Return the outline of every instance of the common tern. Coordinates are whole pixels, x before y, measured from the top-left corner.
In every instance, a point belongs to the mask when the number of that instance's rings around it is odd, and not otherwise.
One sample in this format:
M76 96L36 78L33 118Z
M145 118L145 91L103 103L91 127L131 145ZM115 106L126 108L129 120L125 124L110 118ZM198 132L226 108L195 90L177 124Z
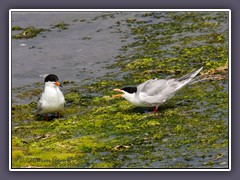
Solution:
M64 96L59 87L60 85L58 77L54 74L50 74L46 76L44 81L45 83L44 91L43 92L40 97L38 102L36 114L41 114L39 115L45 114L46 121L47 119L48 121L48 113L50 113L57 112L57 116L59 119L60 115L60 111L64 109L65 101L65 100Z
M122 97L124 98L132 104L137 106L150 107L154 107L154 111L153 111L155 114L160 104L164 103L167 99L171 98L174 94L186 85L192 82L193 82L195 76L201 71L203 67L200 68L195 70L187 74L182 77L174 79L175 78L157 79L152 79L145 82L141 84L136 87L125 87L121 89L114 89L114 91L122 93L113 96L114 98L118 97Z

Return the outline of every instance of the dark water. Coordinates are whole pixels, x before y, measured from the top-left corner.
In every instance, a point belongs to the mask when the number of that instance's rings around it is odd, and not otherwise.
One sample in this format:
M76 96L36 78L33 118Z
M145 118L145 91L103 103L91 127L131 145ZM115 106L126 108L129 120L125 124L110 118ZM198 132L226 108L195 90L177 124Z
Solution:
M114 62L115 58L118 54L120 47L125 43L121 41L120 33L114 33L115 29L111 27L118 21L130 17L134 17L135 13L128 12L120 12L116 13L106 12L12 12L12 26L19 26L23 28L34 26L38 28L42 28L51 29L51 31L46 31L31 39L12 40L12 87L16 87L42 81L44 80L38 76L40 75L53 73L58 75L61 80L81 81L86 78L90 78L92 80L105 74L111 70L103 68ZM52 26L62 22L69 24L68 29L64 30L58 30ZM13 34L18 33L13 30Z

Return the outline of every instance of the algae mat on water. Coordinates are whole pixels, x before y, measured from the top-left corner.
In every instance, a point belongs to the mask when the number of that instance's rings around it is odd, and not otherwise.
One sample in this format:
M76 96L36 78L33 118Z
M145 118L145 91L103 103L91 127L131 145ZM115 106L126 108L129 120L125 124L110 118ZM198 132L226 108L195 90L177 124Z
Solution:
M13 89L13 96L25 100L26 104L12 103L12 168L161 168L229 168L228 158L229 150L228 136L229 132L228 101L228 39L229 28L228 23L228 12L136 12L134 18L127 18L123 20L116 21L112 29L113 33L120 34L124 45L116 56L117 61L106 68L121 70L102 76L99 81L86 83L64 81L67 106L63 113L63 117L57 120L54 116L50 122L42 121L40 117L35 117L36 103L34 98L40 94L42 87L40 83ZM179 77L200 66L204 67L200 74L200 78L205 80L186 87L181 90L171 99L160 106L156 115L144 112L153 110L149 108L135 107L122 99L112 99L113 89L129 85L136 85L152 78L164 78L168 76ZM91 21L100 20L112 20L120 14L112 12L103 16L97 16ZM70 24L67 29L72 29Z

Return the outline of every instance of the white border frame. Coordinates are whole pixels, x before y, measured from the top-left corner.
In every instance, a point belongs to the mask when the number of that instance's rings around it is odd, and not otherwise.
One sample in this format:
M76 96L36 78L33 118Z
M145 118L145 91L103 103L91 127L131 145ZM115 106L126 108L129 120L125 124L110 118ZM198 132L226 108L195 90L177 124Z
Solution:
M229 9L10 9L9 12L9 171L231 171L231 10ZM12 12L25 12L23 11L30 12L85 12L89 12L93 11L98 12L112 12L117 11L128 12L130 11L135 12L168 11L174 12L177 11L195 11L199 12L208 11L221 11L228 12L229 14L229 49L228 53L229 55L228 59L229 71L229 105L228 103L229 109L229 120L228 124L229 136L229 147L228 151L229 155L228 163L229 167L228 169L187 169L151 169L143 169L145 168L139 169L103 169L69 169L65 168L57 169L51 168L33 169L29 168L19 169L12 168L12 159L11 154L12 148L11 150L12 141L11 127L12 123L11 120L12 92L12 86L11 88L12 76L11 68L12 66L12 59L11 55L12 51L11 45L12 35L11 31L12 27L11 19L12 21L12 15L11 17Z

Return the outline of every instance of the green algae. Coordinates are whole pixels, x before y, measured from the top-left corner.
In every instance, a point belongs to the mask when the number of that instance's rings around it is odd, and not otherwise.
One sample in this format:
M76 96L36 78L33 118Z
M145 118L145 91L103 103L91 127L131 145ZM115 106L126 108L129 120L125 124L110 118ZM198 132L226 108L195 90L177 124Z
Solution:
M17 97L30 100L30 104L12 104L12 168L123 168L228 168L228 162L228 87L228 40L227 31L220 27L227 24L227 13L221 12L217 13L201 12L161 13L149 12L141 15L145 18L156 19L167 18L163 23L156 23L136 18L129 18L124 21L129 28L134 40L121 48L121 52L117 57L117 62L107 68L120 68L125 73L121 78L117 78L119 73L103 76L100 80L89 85L78 85L72 81L72 86L67 88L64 94L68 105L63 112L60 120L53 117L51 121L47 122L34 115L37 104L35 100L31 102L31 98L39 93L39 87L29 90L16 91ZM151 78L164 78L168 76L179 77L199 66L205 66L199 76L208 80L185 87L172 98L160 106L157 114L152 114L153 108L135 107L125 100L112 98L114 88L120 88L127 85L135 85ZM94 20L112 18L112 15L97 16ZM199 32L191 35L186 35L195 31Z
M13 26L12 29L12 31L16 31L23 30L23 28L19 26Z
M93 39L91 37L87 36L86 36L81 39L83 40L88 40Z
M25 28L18 27L14 26L13 28L12 26L12 30L21 30L23 31L18 34L12 35L12 38L15 39L27 39L36 37L36 36L42 32L47 31L47 30L43 28L39 28L32 26Z
M43 32L47 31L51 31L50 29L38 28L34 26L30 26L26 28L23 28L19 26L13 26L12 29L12 31L21 31L20 33L12 35L12 39L27 39L36 37L37 35L42 33ZM51 29L55 29L56 28L60 30L65 30L69 28L67 27L71 25L69 24L64 22L60 22L60 23L53 25L52 25ZM45 37L47 36L42 36ZM75 23L75 20L74 21Z
M63 22L61 22L55 25L53 25L53 28L57 28L61 30L65 30L69 28L68 27L70 24Z

